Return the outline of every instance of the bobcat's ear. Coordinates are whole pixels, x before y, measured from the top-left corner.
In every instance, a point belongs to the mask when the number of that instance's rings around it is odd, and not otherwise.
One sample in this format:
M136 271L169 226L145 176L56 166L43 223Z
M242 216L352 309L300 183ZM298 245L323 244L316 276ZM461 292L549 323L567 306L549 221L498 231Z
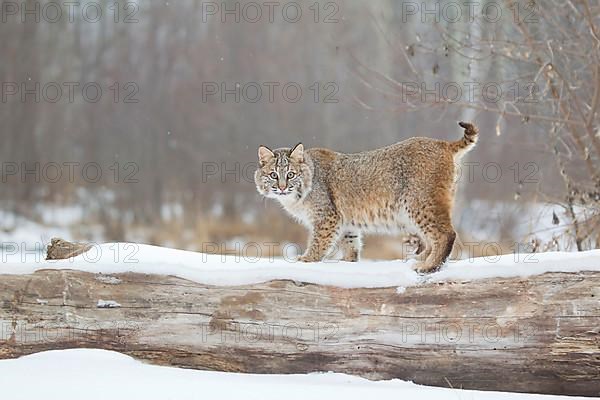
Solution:
M292 150L290 154L290 158L295 161L300 162L304 162L304 147L302 143L298 143Z
M258 147L258 155L259 161L261 165L264 165L274 157L275 157L274 153L267 147L262 145Z

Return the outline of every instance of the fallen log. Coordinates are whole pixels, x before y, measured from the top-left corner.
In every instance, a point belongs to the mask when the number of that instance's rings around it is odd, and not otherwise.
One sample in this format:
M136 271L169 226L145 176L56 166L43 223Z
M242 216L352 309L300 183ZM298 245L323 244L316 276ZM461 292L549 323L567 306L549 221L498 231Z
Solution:
M29 275L0 275L0 358L13 358L41 351L82 347L115 350L155 364L210 370L259 373L302 373L320 371L335 371L376 379L397 378L423 384L458 388L594 396L600 395L600 272L548 273L527 278L503 278L464 282L431 283L409 288L347 289L282 280L234 287L210 286L170 276L129 273L106 275L70 270L42 270Z

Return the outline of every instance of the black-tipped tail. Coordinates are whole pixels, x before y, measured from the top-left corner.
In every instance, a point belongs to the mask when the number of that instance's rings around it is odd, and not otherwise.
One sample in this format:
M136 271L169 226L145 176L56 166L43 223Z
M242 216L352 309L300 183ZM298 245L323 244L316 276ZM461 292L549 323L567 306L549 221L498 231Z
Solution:
M469 150L474 147L477 142L478 138L478 129L473 123L467 122L459 122L458 125L464 129L464 134L463 138L453 143L455 150L455 152L459 152L463 153Z

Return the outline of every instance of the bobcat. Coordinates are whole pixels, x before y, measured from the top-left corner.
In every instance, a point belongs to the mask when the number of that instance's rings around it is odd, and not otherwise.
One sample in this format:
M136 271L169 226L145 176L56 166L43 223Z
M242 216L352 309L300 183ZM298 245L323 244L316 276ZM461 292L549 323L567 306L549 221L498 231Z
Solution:
M344 261L358 261L361 248L361 234L366 233L396 233L403 230L418 235L425 244L415 268L421 273L432 272L441 267L451 253L456 234L451 222L451 210L455 194L458 162L463 155L475 146L479 130L472 123L458 122L464 130L464 137L454 142L418 137L413 138L379 149L353 154L345 154L318 148L305 150L301 143L292 149L284 148L272 150L264 146L258 148L259 167L255 173L257 191L265 197L277 199L284 209L310 230L308 248L299 260L305 262L320 261L339 245Z

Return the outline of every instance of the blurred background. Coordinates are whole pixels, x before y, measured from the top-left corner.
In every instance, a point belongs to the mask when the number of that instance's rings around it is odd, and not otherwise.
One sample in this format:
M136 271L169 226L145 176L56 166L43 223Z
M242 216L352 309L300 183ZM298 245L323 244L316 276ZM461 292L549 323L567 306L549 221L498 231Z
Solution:
M40 247L53 236L82 241L133 241L201 251L232 253L248 252L247 243L278 243L257 250L278 255L286 242L304 244L306 233L275 204L258 196L253 183L257 146L290 147L301 141L308 147L327 147L344 153L372 149L418 135L455 140L462 135L458 120L473 120L480 128L480 144L464 159L453 218L464 250L454 257L516 251L581 250L600 247L600 139L598 113L600 98L600 6L597 1L482 1L469 5L451 1L350 0L281 2L217 1L85 1L68 3L29 0L16 2L2 1L0 30L1 138L0 242ZM404 237L368 237L364 254L370 258L399 258L411 250Z

